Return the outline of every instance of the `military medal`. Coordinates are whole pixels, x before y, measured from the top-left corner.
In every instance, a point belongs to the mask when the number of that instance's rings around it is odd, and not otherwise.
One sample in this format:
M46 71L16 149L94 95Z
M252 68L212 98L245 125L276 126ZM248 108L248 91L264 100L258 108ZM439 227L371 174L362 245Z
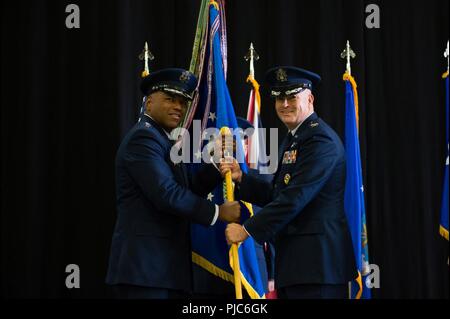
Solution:
M297 151L298 150L293 150L295 151L291 151L291 162L292 164L296 163Z
M289 182L291 177L290 174L286 174L284 177L284 182L287 186Z
M295 150L291 151L286 151L284 154L282 164L292 164L296 163L297 151L298 150Z

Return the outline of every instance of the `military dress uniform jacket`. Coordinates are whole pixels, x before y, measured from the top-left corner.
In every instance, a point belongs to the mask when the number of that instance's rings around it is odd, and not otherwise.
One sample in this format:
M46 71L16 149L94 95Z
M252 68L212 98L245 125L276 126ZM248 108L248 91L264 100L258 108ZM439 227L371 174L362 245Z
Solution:
M143 116L140 122L136 124L126 136L119 147L116 159L116 185L118 214L112 240L108 272L106 280L107 284L127 284L190 291L192 284L192 275L190 237L190 221L205 225L210 225L215 215L215 205L204 198L221 180L219 172L211 165L204 165L204 169L194 176L188 176L183 164L173 164L170 158L171 142L164 131L149 117Z
M244 174L237 188L239 198L264 207L259 213L244 223L245 228L257 242L272 241L275 247L275 283L278 288L302 284L343 284L357 277L351 238L344 210L344 195L346 172L344 148L338 136L326 123L314 113L302 123L289 143L285 140L280 149L281 158L272 183L268 183L251 176Z

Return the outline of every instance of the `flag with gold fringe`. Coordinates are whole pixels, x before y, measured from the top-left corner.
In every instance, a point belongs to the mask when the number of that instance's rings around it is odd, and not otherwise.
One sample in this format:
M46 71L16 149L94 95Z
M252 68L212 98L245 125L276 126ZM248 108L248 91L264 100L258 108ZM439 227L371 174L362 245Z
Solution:
M441 209L440 224L440 233L445 239L449 240L449 187L449 86L448 71L443 74L443 78L445 79L446 93L446 136L447 154L445 164L444 179L443 188Z
M250 74L247 79L247 82L251 83L252 87L250 94L247 115L247 121L252 124L254 131L252 135L248 137L247 142L246 162L247 162L250 168L258 170L262 173L266 173L267 159L265 143L265 137L259 129L262 128L262 124L260 116L260 111L261 101L259 89L260 85L255 79L253 74Z
M226 83L227 61L226 29L225 20L224 1L216 1L202 0L190 69L199 79L198 92L188 110L183 125L184 129L189 129L194 119L200 119L202 132L209 128L220 130L223 126L232 129L238 128L234 109ZM205 227L193 224L191 232L192 236L192 259L194 263L226 281L234 282L230 248L227 244L224 233L226 224L218 220L213 227ZM238 252L240 269L238 269L240 280L248 295L253 299L263 298L265 292L262 282L257 260L254 242L251 238L239 245ZM219 205L224 203L225 185L216 188L214 192L208 195L208 199ZM247 172L240 134L235 134L236 145L242 158L237 158L243 171ZM252 216L252 206L247 203L241 203L241 220L244 221ZM201 155L200 149L204 142L208 143L207 136L202 134L200 141L193 141L195 157L199 159Z
M254 61L257 61L259 58L253 46L253 43L251 43L249 52L245 59L250 62L250 72L246 82L251 83L251 88L247 112L247 120L253 127L253 133L245 141L246 145L245 154L246 162L249 168L258 171L259 174L268 174L268 162L265 143L266 138L263 130L259 130L263 128L260 114L261 110L261 99L259 90L260 86L255 78L254 65ZM266 299L276 299L277 295L274 286L274 259L273 246L269 243L265 243L261 246L256 243L256 249L261 249L263 254L266 272L267 273L267 292L265 295ZM253 206L254 213L257 214L261 207L254 205ZM266 280L263 280L264 284Z
M358 273L358 278L351 283L351 288L350 295L351 299L371 299L371 294L370 290L365 284L366 277L370 274L366 223L365 214L364 189L363 183L361 159L359 139L359 127L358 104L357 86L353 77L347 71L343 77L346 89L345 118L345 135L346 163L347 175L345 189L344 205L351 234Z

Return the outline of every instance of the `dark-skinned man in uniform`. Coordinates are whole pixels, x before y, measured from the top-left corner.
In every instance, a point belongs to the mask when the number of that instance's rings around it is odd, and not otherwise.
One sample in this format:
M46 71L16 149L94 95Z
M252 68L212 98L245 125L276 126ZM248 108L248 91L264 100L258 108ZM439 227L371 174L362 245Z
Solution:
M116 189L118 214L112 240L108 271L106 282L113 286L118 298L146 299L168 299L190 297L192 290L192 273L190 227L192 221L206 226L213 225L219 219L226 222L238 221L240 216L240 205L235 201L216 206L204 197L222 180L218 170L212 164L206 165L195 176L190 176L182 163L173 163L170 154L173 143L170 134L180 123L184 116L187 108L187 102L192 99L197 83L196 76L185 70L172 68L154 72L144 78L141 84L142 93L147 96L146 109L141 119L127 134L119 147L116 158Z

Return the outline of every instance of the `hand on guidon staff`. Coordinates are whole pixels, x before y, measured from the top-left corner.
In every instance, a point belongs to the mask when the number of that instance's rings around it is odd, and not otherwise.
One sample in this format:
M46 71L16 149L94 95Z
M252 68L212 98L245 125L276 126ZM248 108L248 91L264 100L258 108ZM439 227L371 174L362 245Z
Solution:
M219 206L219 219L224 222L230 223L235 222L239 222L240 218L241 207L238 201L229 201Z
M235 151L236 147L235 146L235 141L232 136L224 136L220 134L213 140L213 141L208 144L210 147L210 154L213 158L213 161L218 164L219 164L222 158L232 156L232 155Z
M222 177L225 177L225 174L229 171L231 171L231 175L232 179L235 182L239 182L240 184L242 177L242 172L238 163L237 160L232 157L226 157L222 159L221 158L219 167Z
M248 238L249 236L247 232L245 230L242 225L234 223L232 223L227 225L225 232L226 239L228 244L230 245L236 243L242 242Z

